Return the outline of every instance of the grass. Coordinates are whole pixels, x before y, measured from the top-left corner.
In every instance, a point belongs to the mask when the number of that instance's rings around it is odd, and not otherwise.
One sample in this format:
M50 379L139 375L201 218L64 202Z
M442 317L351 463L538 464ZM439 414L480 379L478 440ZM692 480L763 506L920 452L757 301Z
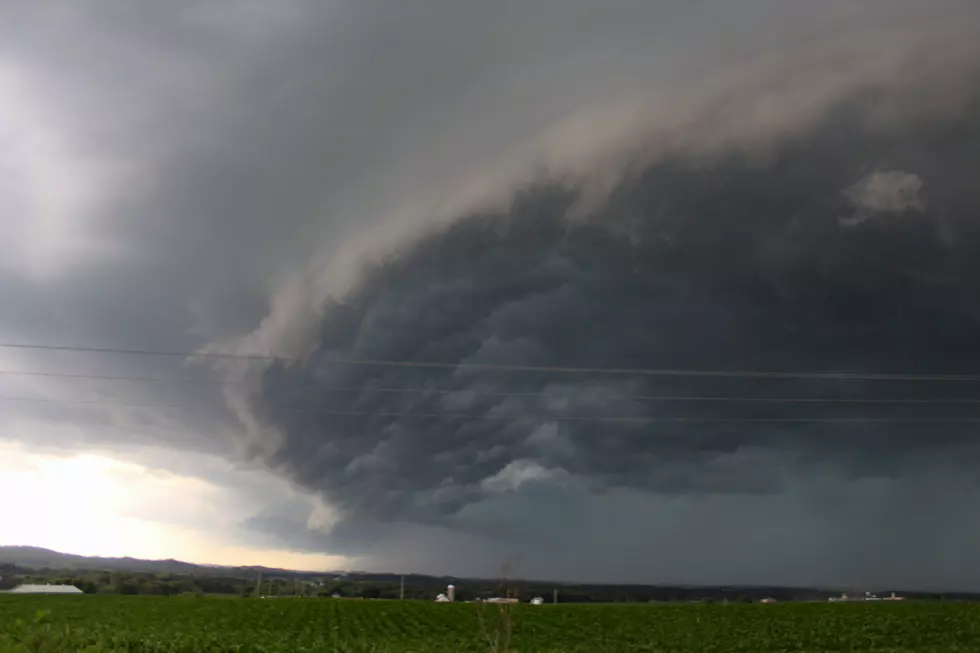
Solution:
M246 600L103 596L65 597L0 597L0 653L65 651L155 653L335 652L339 653L546 652L593 653L627 651L694 653L823 653L831 651L886 653L956 653L980 651L980 606L966 603L714 605L523 605L508 607L413 602L316 599Z

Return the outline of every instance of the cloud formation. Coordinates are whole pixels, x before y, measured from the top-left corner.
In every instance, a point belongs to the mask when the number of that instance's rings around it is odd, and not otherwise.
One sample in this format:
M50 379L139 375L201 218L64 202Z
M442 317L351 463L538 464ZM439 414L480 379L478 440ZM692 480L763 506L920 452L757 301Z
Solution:
M751 531L781 528L762 519L821 503L812 493L827 483L844 484L881 515L877 530L866 529L840 504L764 548L799 545L804 536L829 549L846 539L864 556L888 533L903 532L901 515L888 501L905 501L907 487L934 493L937 474L970 479L977 453L971 424L922 425L914 420L977 416L970 404L928 404L924 400L968 398L969 386L907 381L715 378L599 373L597 369L772 370L836 373L970 374L977 315L970 300L980 288L970 255L976 199L968 189L969 162L980 146L969 127L978 116L976 67L953 46L909 74L905 59L924 50L891 41L896 50L867 52L874 65L862 60L814 96L796 94L812 80L835 74L839 51L800 58L802 69L775 68L779 80L792 73L799 85L746 99L739 95L766 86L767 77L724 92L728 103L701 110L684 131L639 131L647 139L629 148L633 163L599 196L588 196L574 176L553 183L539 177L509 199L437 224L366 267L351 290L326 300L303 362L275 364L263 372L249 399L250 414L272 437L263 457L268 465L323 496L342 516L320 545L369 549L382 532L399 542L402 529L436 538L475 538L493 551L531 551L532 570L550 567L535 550L558 541L536 527L545 515L568 514L550 525L555 532L600 523L598 514L613 510L628 524L659 513L657 506L725 506L739 516L696 535L718 543L716 528L758 544ZM808 572L799 556L759 573L774 580L816 582L853 573L848 561L827 557ZM638 527L631 537L662 550L663 560L687 559L682 538L663 550L662 537L688 519L679 510L669 526ZM840 223L838 216L855 207L870 214L908 212L906 221ZM940 80L951 89L943 103L921 103L915 98ZM895 560L926 562L936 551L918 541ZM723 553L709 545L705 551L744 572L748 551ZM578 556L610 555L605 544L569 544ZM585 369L592 373L493 369L493 365ZM867 580L884 583L899 565L884 562ZM436 362L445 367L384 365L384 361ZM649 507L620 513L631 500ZM366 366L334 361L382 361ZM757 401L783 397L811 401Z
M14 245L0 265L0 338L7 341L178 351L213 350L297 357L269 367L235 360L214 370L171 358L0 350L2 369L79 374L82 378L0 375L3 406L0 437L38 453L110 455L226 487L244 538L289 549L356 556L364 566L448 573L492 573L501 558L519 554L522 575L640 581L847 582L894 578L923 585L974 581L957 571L977 541L962 519L974 493L972 440L966 426L660 422L664 418L971 416L970 405L674 401L662 396L969 398L970 387L952 384L764 380L492 371L460 364L951 373L973 371L975 229L976 5L972 0L672 2L542 0L485 4L424 0L405 6L371 0L234 4L186 0L158 6L5 3L1 13L0 68L0 236ZM263 496L264 482L199 463L204 455L257 464L272 481L306 495ZM442 362L446 368L337 365L336 358ZM859 564L885 535L900 541L873 567ZM84 375L177 379L179 383L84 379ZM952 533L929 541L907 535L931 530Z

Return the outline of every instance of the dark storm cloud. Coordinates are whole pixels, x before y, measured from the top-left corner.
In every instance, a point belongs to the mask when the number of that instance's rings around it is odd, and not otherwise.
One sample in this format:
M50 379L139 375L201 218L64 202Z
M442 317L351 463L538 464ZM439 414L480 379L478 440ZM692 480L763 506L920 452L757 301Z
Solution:
M638 542L664 541L663 558L690 570L696 561L668 533L684 520L680 504L718 519L727 510L738 515L723 523L741 535L807 509L767 550L794 545L796 554L762 561L752 546L718 557L703 580L765 577L808 582L883 581L911 560L930 561L943 553L916 538L863 577L849 564L843 531L850 529L859 549L924 522L915 501L927 506L947 492L974 493L975 425L826 423L675 423L602 421L606 418L882 418L898 420L980 417L976 404L676 402L643 397L798 397L850 399L970 399L978 384L951 382L670 377L477 369L456 364L592 368L759 370L847 373L973 374L977 363L978 195L972 184L972 162L980 155L978 73L971 63L948 69L941 57L888 87L859 80L800 128L751 143L662 153L624 177L581 218L579 188L573 183L535 182L515 194L507 209L472 212L403 246L367 269L352 291L327 303L308 358L268 368L252 401L252 413L277 434L266 463L324 497L344 515L331 534L314 537L314 544L375 552L379 561L403 560L382 542L401 548L415 535L431 545L453 534L463 551L504 552L562 542L571 524L606 524L609 534L632 531L608 512L635 501L636 512L617 512L622 523L667 518L671 525L633 526ZM875 505L875 529L846 511L838 493L826 518L820 516L819 494L837 482L851 488L861 506ZM568 545L574 553L562 564L529 552L531 572L567 574L579 555L610 556L609 545L590 540ZM919 585L954 582L955 571L927 563L904 580ZM424 361L449 364L444 368L341 364L334 360ZM541 529L544 516L579 509L582 514ZM948 102L918 103L917 94L945 92ZM941 474L966 481L956 489L932 479ZM628 577L610 563L582 567ZM810 554L820 572L793 567ZM708 522L694 537L721 537ZM628 555L630 573L637 573L638 557ZM962 564L966 548L951 556Z
M773 491L779 488L732 468L709 475L711 461L751 445L837 461L855 474L878 472L922 443L922 426L688 426L592 422L596 417L934 417L976 415L972 406L682 403L631 399L637 396L781 396L857 398L968 398L973 386L951 383L648 378L640 376L334 365L333 358L553 367L778 370L822 372L968 374L976 368L977 309L972 300L980 289L973 232L978 197L968 184L980 142L969 133L977 108L971 105L959 122L924 126L917 132L868 134L849 103L836 108L804 141L781 144L763 164L733 152L708 161L665 160L622 184L586 222L566 219L575 193L545 186L533 188L517 198L508 212L467 216L371 269L358 289L326 309L317 351L302 365L277 365L264 374L262 400L267 416L287 437L272 463L286 465L298 478L357 510L429 515L451 513L488 491L482 484L516 460L533 460L544 468L661 491ZM876 207L861 224L844 228L837 219L855 210L855 200L844 191L877 171L913 171L923 185L914 203ZM928 450L959 443L974 430L946 426L929 435Z
M320 552L327 548L361 557L359 566L388 570L497 577L504 562L512 562L511 575L568 581L733 584L769 583L850 588L898 586L948 590L974 588L977 580L971 570L980 533L970 516L979 494L975 482L944 472L909 472L901 479L868 478L846 482L831 476L810 476L788 482L782 493L747 497L729 494L665 496L619 488L600 494L570 488L525 490L497 496L472 506L464 516L446 525L350 520L338 524L330 535L309 527L304 516L283 511L254 518L247 527L301 550Z
M0 7L0 168L0 231L10 253L0 265L0 334L5 340L189 351L213 342L247 352L315 352L301 365L269 368L252 395L224 390L249 430L246 449L271 467L343 511L343 519L302 517L306 505L257 507L251 527L277 533L292 547L370 555L366 563L466 572L529 542L578 542L561 555L528 557L526 574L562 575L591 559L586 574L666 576L670 560L692 577L684 542L718 533L683 527L685 515L739 514L762 530L766 515L818 514L808 495L828 479L847 479L870 505L886 502L866 489L869 477L886 476L889 496L908 496L910 465L957 472L973 462L960 430L879 430L856 426L720 426L611 424L595 417L924 414L927 408L680 404L623 398L650 394L806 394L943 396L971 390L927 385L722 381L331 366L332 356L545 365L949 371L969 369L973 282L972 179L976 140L963 106L973 91L962 44L944 24L972 25L973 2L667 2L567 0L481 4L430 0L403 5L384 2L179 2L157 5L10 2ZM3 406L3 437L48 446L121 450L151 442L183 450L230 451L240 442L213 385L164 386L3 378L2 393L72 400L106 399L161 407L123 411L84 405ZM0 353L7 368L210 380L204 370L167 359ZM794 566L747 547L703 573L717 578L734 566L758 577ZM611 550L600 531L642 542L665 539L662 567ZM435 215L470 191L506 200L498 210ZM859 521L835 507L806 530L818 551L838 525ZM763 64L742 65L747 43L771 53ZM477 420L383 415L402 411L487 417ZM696 91L703 73L722 89L702 100ZM380 266L362 253L390 246L391 256ZM595 525L596 533L576 539L573 524ZM695 495L717 501L698 513ZM817 479L799 490L798 475Z

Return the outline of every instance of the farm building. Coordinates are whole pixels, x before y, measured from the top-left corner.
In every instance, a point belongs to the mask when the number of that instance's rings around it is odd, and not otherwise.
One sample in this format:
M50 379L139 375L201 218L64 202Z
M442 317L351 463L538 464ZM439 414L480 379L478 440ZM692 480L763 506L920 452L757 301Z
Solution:
M455 602L455 586L451 584L447 586L447 590L445 594L440 594L436 597L436 601L441 603L446 602Z
M52 585L48 584L44 585L29 584L25 584L10 590L5 593L13 594L84 594L81 590L72 585Z

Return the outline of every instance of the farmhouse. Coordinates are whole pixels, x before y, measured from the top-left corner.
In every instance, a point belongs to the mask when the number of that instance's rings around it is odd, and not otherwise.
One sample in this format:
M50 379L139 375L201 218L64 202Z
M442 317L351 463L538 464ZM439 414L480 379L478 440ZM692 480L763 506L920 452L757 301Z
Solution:
M47 584L43 585L25 584L17 587L6 592L8 594L63 594L80 595L84 593L74 585L53 585Z

